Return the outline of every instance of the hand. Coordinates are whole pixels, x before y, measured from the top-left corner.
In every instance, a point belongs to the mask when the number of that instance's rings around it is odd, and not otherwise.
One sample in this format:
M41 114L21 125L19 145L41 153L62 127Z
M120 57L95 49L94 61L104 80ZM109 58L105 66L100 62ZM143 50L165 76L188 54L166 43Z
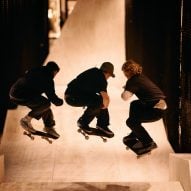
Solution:
M102 91L102 92L99 93L101 94L103 101L103 105L102 109L104 109L108 107L110 102L109 96L108 96L107 92Z
M63 99L58 98L56 102L55 103L56 106L60 106L63 105L64 102Z

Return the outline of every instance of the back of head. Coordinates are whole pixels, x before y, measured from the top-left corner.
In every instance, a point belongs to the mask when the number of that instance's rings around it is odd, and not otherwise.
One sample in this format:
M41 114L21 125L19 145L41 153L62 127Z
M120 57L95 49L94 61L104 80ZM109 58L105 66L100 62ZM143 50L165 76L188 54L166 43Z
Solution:
M108 73L113 77L115 77L114 71L114 67L112 63L108 62L104 62L104 64L103 62L100 68L103 72L107 72Z
M57 71L57 73L60 69L58 65L57 66L56 62L52 61L50 61L46 64L46 68L51 71Z
M126 73L130 73L132 77L133 76L139 74L143 73L142 72L142 66L135 62L134 60L130 59L126 61L122 66L122 71Z

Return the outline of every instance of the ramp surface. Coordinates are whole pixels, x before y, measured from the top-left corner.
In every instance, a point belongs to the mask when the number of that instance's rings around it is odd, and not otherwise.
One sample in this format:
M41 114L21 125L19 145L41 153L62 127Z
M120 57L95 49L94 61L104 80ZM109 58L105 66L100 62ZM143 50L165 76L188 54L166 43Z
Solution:
M121 71L121 67L125 59L124 20L125 0L78 0L76 6L62 29L62 33L59 39L54 41L47 60L54 60L60 65L61 71L55 78L56 84L56 91L59 96L64 97L64 91L68 82L76 76L80 72L90 67L99 66L105 61L111 61L115 66L115 70L116 78L109 79L109 83L108 92L110 96L111 102L109 109L110 113L111 128L115 134L114 138L110 139L105 143L98 137L92 136L89 140L85 140L83 136L77 132L76 122L84 110L81 108L73 108L66 104L60 107L52 106L56 122L56 130L60 133L61 137L52 144L49 144L38 136L33 142L28 137L23 135L23 131L19 125L19 120L29 111L27 108L20 106L15 110L9 110L6 120L5 129L0 147L1 151L5 158L5 182L109 182L156 182L160 181L167 182L169 178L169 172L168 163L169 153L173 152L166 138L164 127L162 121L157 122L144 125L160 147L153 152L153 153L138 160L133 152L126 150L122 142L123 137L130 131L125 124L128 113L129 103L121 100L120 95L124 84L126 80ZM32 120L34 127L40 130L43 128L42 121Z

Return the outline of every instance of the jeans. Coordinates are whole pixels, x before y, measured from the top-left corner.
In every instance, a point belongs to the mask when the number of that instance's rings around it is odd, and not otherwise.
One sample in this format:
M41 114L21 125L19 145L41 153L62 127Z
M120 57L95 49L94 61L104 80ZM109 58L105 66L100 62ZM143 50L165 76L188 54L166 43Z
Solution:
M141 124L141 123L152 122L156 121L162 118L164 113L164 110L153 108L154 106L158 101L148 102L150 103L144 103L139 100L134 100L136 101L131 102L130 106L129 117L126 121L127 126L130 128L135 135L143 144L147 144L153 141L149 134Z
M31 100L19 100L12 98L14 99L10 100L19 105L21 105L26 106L32 110L28 113L28 117L29 116L38 120L39 120L41 117L43 121L45 126L47 127L51 127L55 125L55 121L53 115L53 113L50 107L51 105L50 101L45 97L40 95L30 99Z
M67 89L65 93L65 99L66 103L72 106L77 107L87 107L81 117L81 121L82 121L84 125L88 125L96 116L97 120L97 126L103 127L104 126L108 126L109 124L109 113L107 107L106 109L102 109L103 105L103 101L101 95L97 94L93 94L84 92L72 92L72 91Z

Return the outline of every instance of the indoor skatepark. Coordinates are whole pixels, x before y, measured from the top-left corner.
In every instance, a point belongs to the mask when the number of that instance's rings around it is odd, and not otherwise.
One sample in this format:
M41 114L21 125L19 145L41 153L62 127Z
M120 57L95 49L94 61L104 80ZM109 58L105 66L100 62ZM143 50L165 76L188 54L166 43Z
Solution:
M28 137L23 135L23 130L19 124L19 120L30 110L21 106L14 110L9 110L6 120L5 127L0 146L1 156L2 178L3 182L0 187L3 191L12 190L57 190L61 191L74 190L102 190L107 191L111 190L150 191L156 191L160 190L167 191L184 191L176 176L170 174L176 165L176 161L174 162L174 153L167 139L162 119L154 123L144 124L145 127L156 142L158 146L151 154L138 159L132 151L126 149L122 142L123 137L128 134L129 130L126 126L125 122L128 115L129 102L125 102L119 97L122 91L122 87L126 81L121 70L121 67L125 59L124 18L124 1L102 1L96 0L92 1L82 0L77 2L76 6L62 29L60 38L55 40L52 45L47 61L52 60L56 61L59 65L61 69L55 79L56 91L59 96L63 98L65 89L68 82L72 79L80 72L91 67L99 67L103 62L108 61L114 63L116 78L109 79L108 92L110 96L111 102L109 107L111 128L115 134L114 138L108 139L105 144L100 137L92 136L87 140L81 134L77 132L77 120L83 111L83 108L73 108L65 103L60 107L52 106L56 122L56 129L62 137L50 144L39 137L35 137L33 141ZM33 120L32 123L36 129L41 130L43 127L42 121ZM190 158L186 154L186 159Z

